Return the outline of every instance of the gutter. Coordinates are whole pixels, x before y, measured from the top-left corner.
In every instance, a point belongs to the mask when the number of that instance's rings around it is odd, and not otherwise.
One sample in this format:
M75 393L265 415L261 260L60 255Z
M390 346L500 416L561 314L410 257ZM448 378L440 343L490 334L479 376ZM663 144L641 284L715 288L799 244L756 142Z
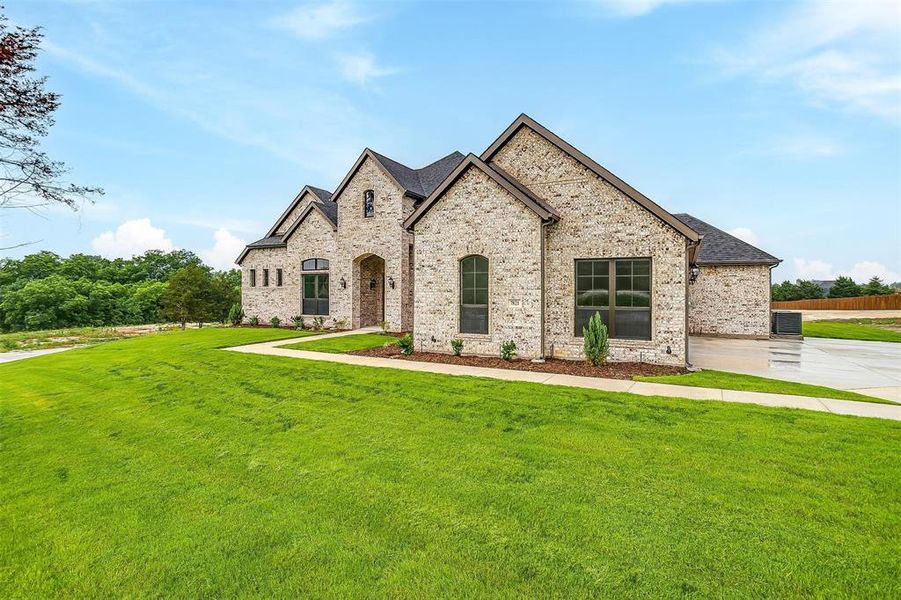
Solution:
M541 236L540 245L540 358L543 363L546 357L546 328L545 323L546 301L546 285L545 278L546 268L545 264L546 260L546 236L547 228L553 221L543 220L540 229Z

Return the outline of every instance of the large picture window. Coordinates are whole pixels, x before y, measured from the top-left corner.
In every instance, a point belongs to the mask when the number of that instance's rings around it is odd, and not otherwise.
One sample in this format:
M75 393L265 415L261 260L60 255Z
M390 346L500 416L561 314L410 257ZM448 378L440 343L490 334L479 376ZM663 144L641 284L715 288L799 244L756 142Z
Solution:
M302 275L303 284L302 297L302 314L307 315L329 315L329 276L327 272L320 272L329 270L329 263L328 259L314 258L302 261L302 271L306 272ZM321 271L314 273L307 273L306 271Z
M488 334L488 259L478 255L472 255L464 258L460 261L460 333Z
M588 321L596 312L600 314L611 338L651 340L650 271L650 259L576 260L575 336L581 337Z

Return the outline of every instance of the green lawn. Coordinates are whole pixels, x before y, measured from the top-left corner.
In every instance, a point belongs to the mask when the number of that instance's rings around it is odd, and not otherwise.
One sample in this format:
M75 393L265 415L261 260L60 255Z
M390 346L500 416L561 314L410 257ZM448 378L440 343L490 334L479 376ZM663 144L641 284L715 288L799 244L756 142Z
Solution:
M215 348L291 336L291 331L222 328L168 333L114 342L0 366L0 597L247 597L664 597L683 596L891 598L901 596L901 422L757 406L660 398L232 353Z
M892 342L901 342L901 319L859 319L855 320L815 321L805 321L802 325L803 336L812 337Z
M712 370L705 370L697 372L679 375L649 376L635 376L635 380L688 386L781 394L860 401L890 404L895 404L894 402L843 390L820 386L785 381L742 374Z
M375 333L369 334L359 334L295 343L281 347L294 349L332 353L345 353L358 350L381 347L387 344L394 344L398 342L398 337Z

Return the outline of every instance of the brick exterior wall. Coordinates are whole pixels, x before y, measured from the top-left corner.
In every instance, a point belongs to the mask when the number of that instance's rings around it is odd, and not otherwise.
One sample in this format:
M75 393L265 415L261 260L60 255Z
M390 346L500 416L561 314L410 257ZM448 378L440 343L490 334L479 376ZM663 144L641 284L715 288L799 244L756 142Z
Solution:
M766 266L702 266L697 280L689 286L689 330L691 334L739 337L750 337L765 338L770 336L770 269Z
M336 253L336 235L331 224L318 212L313 210L288 239L286 248L264 248L251 250L241 264L242 278L242 306L247 318L258 316L261 323L268 323L272 316L278 316L285 325L290 324L290 317L301 314L302 282L301 262L309 258L333 258ZM270 287L262 287L262 272L265 267L270 270ZM330 273L330 306L333 301L337 281ZM276 284L276 268L283 268L283 285L277 288ZM250 269L257 269L257 287L250 287ZM331 309L326 321L330 321L332 317L338 318Z
M511 339L516 342L520 356L533 357L540 355L540 262L541 220L518 200L476 168L471 166L416 225L415 268L416 288L413 332L417 349L438 352L450 352L450 339L459 338L465 341L464 353L498 356L500 344ZM485 255L489 264L489 322L487 335L459 333L459 260L471 254Z
M495 154L492 161L550 203L560 215L560 221L548 227L546 235L546 350L552 356L566 358L583 358L582 338L574 336L575 260L587 258L651 258L651 341L611 340L611 359L681 365L685 363L686 321L686 239L655 216L530 129L522 128Z

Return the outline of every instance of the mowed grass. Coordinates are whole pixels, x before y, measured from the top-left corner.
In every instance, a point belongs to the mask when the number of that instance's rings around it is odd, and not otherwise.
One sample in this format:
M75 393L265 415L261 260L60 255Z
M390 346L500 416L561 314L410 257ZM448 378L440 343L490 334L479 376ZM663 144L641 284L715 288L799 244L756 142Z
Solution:
M375 333L368 334L357 334L318 340L312 340L281 346L285 348L332 353L345 353L353 351L381 347L390 344L397 344L398 337Z
M675 596L798 597L898 597L901 592L901 423L758 406L645 397L522 383L397 371L229 352L215 348L288 337L293 332L257 329L207 329L136 338L0 366L0 597L217 597L243 595L267 597L671 597Z
M802 323L802 332L804 336L812 337L890 342L901 342L901 319L867 319L824 321L806 321Z
M648 376L636 376L634 380L688 386L780 394L859 401L889 404L896 404L894 402L853 392L826 387L766 378L757 376L712 370L702 370L702 371L678 375Z
M82 327L75 328L7 333L0 333L0 352L6 352L16 350L29 350L65 347L83 344L91 344L129 337L123 330L110 327Z

